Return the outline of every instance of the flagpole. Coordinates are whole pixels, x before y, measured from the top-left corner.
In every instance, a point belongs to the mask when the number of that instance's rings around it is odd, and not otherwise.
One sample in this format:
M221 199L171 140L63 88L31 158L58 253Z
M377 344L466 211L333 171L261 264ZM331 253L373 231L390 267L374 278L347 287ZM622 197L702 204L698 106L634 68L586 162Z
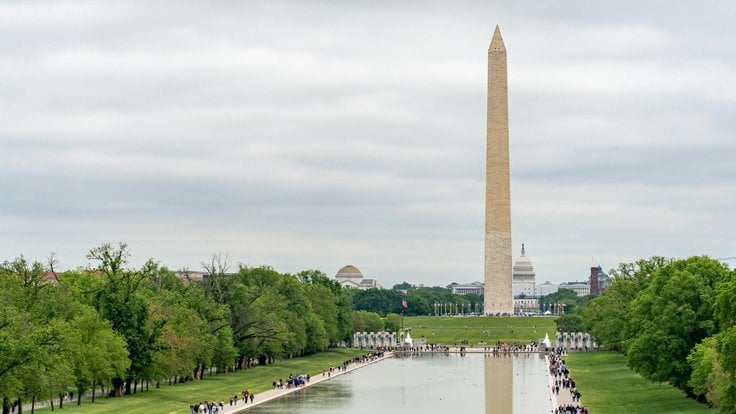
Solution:
M404 338L404 312L405 310L408 306L406 299L402 299L401 308L401 330L400 335L401 341L401 345L402 351L405 343Z

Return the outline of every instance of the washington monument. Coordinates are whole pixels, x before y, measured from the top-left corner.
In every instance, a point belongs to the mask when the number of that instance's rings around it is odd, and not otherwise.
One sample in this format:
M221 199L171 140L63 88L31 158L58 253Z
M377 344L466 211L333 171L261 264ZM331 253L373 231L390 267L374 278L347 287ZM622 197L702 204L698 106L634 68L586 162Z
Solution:
M487 139L486 146L486 199L485 222L485 279L484 314L513 313L510 190L508 110L507 62L505 46L498 26L496 26L488 51Z

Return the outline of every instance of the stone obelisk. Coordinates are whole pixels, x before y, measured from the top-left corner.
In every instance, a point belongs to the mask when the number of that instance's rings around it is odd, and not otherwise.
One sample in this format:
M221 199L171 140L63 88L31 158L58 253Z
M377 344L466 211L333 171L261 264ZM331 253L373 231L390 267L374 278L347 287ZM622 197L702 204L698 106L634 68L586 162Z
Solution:
M506 49L498 26L496 26L488 51L487 143L486 152L486 199L485 222L485 281L484 314L513 314L512 277L511 217L510 208L510 176L509 153L507 68Z

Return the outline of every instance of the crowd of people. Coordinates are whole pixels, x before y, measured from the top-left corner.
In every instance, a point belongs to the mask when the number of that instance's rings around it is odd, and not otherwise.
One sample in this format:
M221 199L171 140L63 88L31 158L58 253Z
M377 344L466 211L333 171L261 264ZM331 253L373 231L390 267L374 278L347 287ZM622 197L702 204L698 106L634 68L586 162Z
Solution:
M272 386L276 389L289 389L293 387L305 386L309 382L312 377L308 374L297 374L295 375L290 373L286 380L280 379L272 382Z
M190 405L190 414L215 414L224 412L225 406L225 401L216 402L218 401L205 401L207 400ZM246 389L239 394L234 394L229 396L229 406L237 406L242 399L243 404L254 403L255 398L255 394Z
M544 351L544 349L540 349L539 343L535 341L526 344L519 342L503 342L499 341L493 346L487 346L483 347L483 351L487 353L504 353L502 354L514 353L535 352ZM400 351L413 353L432 352L450 352L452 348L448 346L433 344L428 344L421 346L408 348L404 348ZM468 345L468 341L462 341L459 346L456 342L453 348L460 352L467 352L469 348L465 345ZM477 350L478 348L470 348Z
M569 392L571 399L573 403L561 404L554 409L554 414L588 414L588 409L580 404L581 393L577 390L575 381L570 377L570 373L567 367L564 359L565 351L561 348L555 348L552 352L548 354L549 368L549 373L554 379L550 390L553 395L559 396L561 391L564 393Z
M504 342L498 341L495 346L489 347L484 347L484 352L499 353L510 353L533 352L537 352L539 349L539 345L535 340L527 344L524 344L520 342Z
M213 414L225 411L224 410L224 401L220 401L219 403L215 401L205 401L207 400L190 405L190 414Z

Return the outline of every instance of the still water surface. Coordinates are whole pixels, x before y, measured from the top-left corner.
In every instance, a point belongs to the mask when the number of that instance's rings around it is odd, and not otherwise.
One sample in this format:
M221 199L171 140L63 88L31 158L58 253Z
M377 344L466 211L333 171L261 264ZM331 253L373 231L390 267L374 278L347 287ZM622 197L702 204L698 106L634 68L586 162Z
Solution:
M256 407L248 412L256 414L293 414L334 413L367 414L417 413L438 414L482 413L489 414L532 413L550 413L550 407L545 366L543 356L536 354L523 354L511 356L498 356L478 354L457 355L423 354L416 356L398 357L386 360L304 389Z

